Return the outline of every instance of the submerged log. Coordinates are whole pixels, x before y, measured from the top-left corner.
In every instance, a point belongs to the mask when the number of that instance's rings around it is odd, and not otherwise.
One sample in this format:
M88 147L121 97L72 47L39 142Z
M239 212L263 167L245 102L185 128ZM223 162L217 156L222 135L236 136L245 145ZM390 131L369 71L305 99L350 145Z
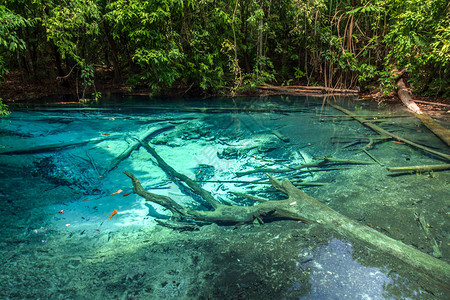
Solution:
M402 78L397 82L398 90L398 96L408 109L415 113L416 117L418 117L426 127L445 143L450 147L450 130L446 129L446 128L439 124L434 120L427 114L422 111L421 110L414 101L410 95Z
M440 284L449 288L450 276L450 265L401 242L391 238L367 226L361 224L335 211L298 189L286 180L282 182L268 175L274 187L288 196L286 200L268 201L252 206L231 206L219 204L213 211L201 211L183 207L167 196L156 195L145 190L135 176L128 172L124 172L132 181L134 192L146 200L159 204L171 211L175 220L180 221L192 221L211 222L221 224L227 224L252 223L260 220L265 221L273 219L286 219L299 220L312 223L316 223L349 238L361 241L376 249L380 252L394 256L419 271L432 278Z
M439 260L412 247L385 235L367 226L361 224L341 214L318 201L297 188L286 179L282 182L267 174L272 185L278 190L287 195L287 199L263 202L253 206L232 206L219 203L212 195L196 185L186 176L177 172L164 161L148 144L145 148L154 155L159 165L173 176L185 181L187 185L205 199L213 209L209 211L201 211L181 206L169 197L148 192L134 175L126 171L125 173L131 180L134 192L146 200L160 205L172 212L173 218L177 221L197 221L231 225L235 224L259 222L276 219L286 219L299 220L311 223L316 223L349 238L361 241L374 248L379 252L394 256L448 289L450 280L450 265L444 261Z
M427 114L423 113L424 114L416 115L422 122L422 123L448 146L450 146L450 131L441 125L439 124Z
M335 104L330 103L330 105L336 109L341 111L351 116L360 123L378 133L383 137L389 137L402 142L419 149L445 159L445 160L450 161L450 155L437 151L425 146L421 145L399 136L388 131L370 122L363 118L362 118L346 109L343 108Z
M371 162L351 160L331 158L324 157L326 158L316 158L321 160L320 161L313 163L304 164L299 166L295 166L286 168L258 168L251 170L246 171L236 172L236 176L239 177L257 173L283 173L290 172L303 169L305 168L318 167L351 164L359 164L361 165L372 164Z
M210 192L204 189L193 180L185 175L178 172L165 162L153 148L146 143L140 140L140 143L156 160L160 168L164 170L168 174L172 177L176 178L182 181L195 193L203 198L211 207L215 208L221 205L211 194Z
M19 148L15 149L5 149L0 151L0 155L10 155L29 154L42 153L58 151L65 149L77 147L85 145L92 143L97 143L105 140L112 137L102 137L98 138L95 138L83 141L64 142L60 143L48 144L33 146L20 149Z
M449 170L450 168L450 164L441 164L437 165L429 165L417 166L397 167L391 167L385 169L390 172L421 172L438 171Z
M118 166L120 162L121 162L125 159L135 150L141 145L141 141L145 141L145 140L158 134L168 130L174 128L173 124L168 126L160 126L152 127L143 133L140 137L136 137L134 141L128 145L127 149L126 149L118 156L113 159L110 163L108 167L104 172L103 175L107 174Z

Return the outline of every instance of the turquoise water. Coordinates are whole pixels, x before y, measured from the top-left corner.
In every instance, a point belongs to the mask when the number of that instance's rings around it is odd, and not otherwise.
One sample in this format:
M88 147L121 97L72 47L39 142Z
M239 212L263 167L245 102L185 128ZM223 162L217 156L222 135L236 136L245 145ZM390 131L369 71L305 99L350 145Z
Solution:
M391 139L381 139L377 133L327 104L328 99L358 114L389 132L448 155L450 149L400 106L382 106L349 98L331 99L296 97L217 99L168 99L152 100L142 97L116 97L97 105L54 104L14 109L11 115L0 120L1 274L1 297L7 299L351 299L445 298L445 287L403 262L375 248L320 224L281 219L243 224L187 223L188 228L173 229L161 225L157 221L173 225L170 211L135 194L130 180L123 172L132 172L147 191L169 197L182 206L203 211L211 210L210 205L178 179L170 176L137 140L146 141L172 168L193 180L222 204L237 206L253 206L259 203L235 193L250 195L274 201L287 197L269 185L266 172L281 180L286 179L315 199L362 225L367 226L445 262L449 256L449 224L448 220L449 172L390 173L386 167L444 164L445 159ZM337 161L317 165L326 157Z

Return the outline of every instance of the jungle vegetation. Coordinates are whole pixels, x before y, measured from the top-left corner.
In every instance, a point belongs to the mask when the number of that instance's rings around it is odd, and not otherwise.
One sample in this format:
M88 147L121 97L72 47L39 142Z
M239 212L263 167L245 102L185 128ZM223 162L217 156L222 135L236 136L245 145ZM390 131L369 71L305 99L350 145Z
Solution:
M376 89L388 92L395 88L392 70L403 70L414 93L431 96L448 97L450 76L450 4L447 0L203 0L6 0L0 4L0 79L9 72L15 71L20 73L24 81L35 82L45 78L53 78L61 84L76 84L82 97L95 97L94 83L101 77L112 84L123 84L132 88L145 87L154 92L171 87L183 87L207 93L234 93L241 90L254 88L262 83L272 83L287 85L298 83L340 88Z

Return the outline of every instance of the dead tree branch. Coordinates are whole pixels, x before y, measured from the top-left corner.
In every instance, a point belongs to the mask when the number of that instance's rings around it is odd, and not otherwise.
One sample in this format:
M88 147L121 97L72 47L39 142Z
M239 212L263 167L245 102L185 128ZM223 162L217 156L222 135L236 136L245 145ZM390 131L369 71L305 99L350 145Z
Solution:
M228 224L251 223L255 221L262 222L273 219L285 219L300 220L308 222L313 222L339 233L349 238L359 240L383 253L391 255L401 260L447 288L450 281L450 265L401 242L391 238L367 226L363 225L344 216L318 201L297 188L285 179L283 183L269 175L269 179L274 187L288 196L286 200L268 201L252 206L230 206L212 202L216 205L212 211L200 211L183 207L167 196L156 195L145 190L137 178L129 172L124 172L132 181L134 192L147 200L161 205L171 211L175 220L180 221L194 221L211 222L221 224ZM159 164L167 164L160 158Z
M329 103L332 107L345 113L351 116L360 123L378 133L383 137L390 138L403 142L409 145L429 153L431 153L448 161L450 161L450 155L437 151L425 146L421 145L399 136L392 133L374 124L363 118L362 118L346 109L343 108L335 104Z

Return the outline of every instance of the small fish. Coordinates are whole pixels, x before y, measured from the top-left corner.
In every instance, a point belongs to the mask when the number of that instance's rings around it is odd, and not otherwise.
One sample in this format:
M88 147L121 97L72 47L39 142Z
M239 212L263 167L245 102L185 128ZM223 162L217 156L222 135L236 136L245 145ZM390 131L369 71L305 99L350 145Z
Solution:
M124 190L119 189L118 191L111 194L111 195L115 195L120 193Z
M125 197L131 194L129 193L125 193L127 194L123 194L123 197Z
M64 211L65 210L59 210L58 213L62 214Z
M116 213L117 215L117 211L115 208L112 213L109 217L110 220Z
M391 141L394 143L401 144L406 144L404 142L398 141Z
M93 198L89 198L89 199L82 200L79 202L84 202L94 200Z
M110 136L110 134L105 133L101 133L101 135L106 136Z

